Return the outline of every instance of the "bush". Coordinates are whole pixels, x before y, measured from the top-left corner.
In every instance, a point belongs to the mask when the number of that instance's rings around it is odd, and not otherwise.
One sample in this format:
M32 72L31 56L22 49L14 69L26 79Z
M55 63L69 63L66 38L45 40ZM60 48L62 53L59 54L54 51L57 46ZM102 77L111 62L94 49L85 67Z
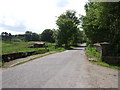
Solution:
M101 60L101 54L98 52L97 51L95 47L91 47L89 44L86 48L86 53L88 57L93 58L91 57L96 57L100 62Z

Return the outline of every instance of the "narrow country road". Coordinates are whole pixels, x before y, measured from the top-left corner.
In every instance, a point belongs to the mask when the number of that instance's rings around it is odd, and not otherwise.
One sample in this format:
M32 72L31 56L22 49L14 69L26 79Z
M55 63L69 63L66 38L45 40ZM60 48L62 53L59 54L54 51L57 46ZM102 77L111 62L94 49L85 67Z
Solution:
M118 71L113 69L108 68L96 65L93 64L88 61L85 55L85 48L83 47L79 47L73 50L66 50L66 51L50 55L34 60L18 66L7 69L2 71L2 88L118 88Z

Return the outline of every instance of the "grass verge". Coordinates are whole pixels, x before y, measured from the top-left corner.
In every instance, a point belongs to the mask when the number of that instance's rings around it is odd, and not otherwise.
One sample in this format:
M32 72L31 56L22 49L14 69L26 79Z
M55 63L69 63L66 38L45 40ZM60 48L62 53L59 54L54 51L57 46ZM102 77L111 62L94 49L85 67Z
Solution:
M0 67L2 67L3 63L2 65L2 60L0 60Z
M54 54L60 52L62 52L62 49L61 51L57 51L52 53L50 53L36 57L33 58L22 62L16 64L12 66L12 67L23 64L30 61L43 57L49 55Z
M2 54L6 54L20 52L25 52L37 50L41 50L46 49L44 47L40 48L28 48L28 46L33 44L34 43L36 42L3 42L1 43L2 45ZM55 43L51 43L45 42L48 47L46 48L50 50L48 51L55 51L57 54L57 52L61 52L67 50L63 47L56 47L56 44ZM50 53L48 54L42 55L31 59L26 61L21 62L15 65L15 66L21 64L25 63L26 62L31 61L38 58L52 54L54 53ZM75 47L71 46L70 49L74 48Z
M95 60L90 60L90 62L91 62L98 65L110 68L120 70L120 66L118 66L110 65L104 62L98 62Z
M101 57L100 52L99 54L96 50L96 48L88 46L87 48L86 46L86 54L88 58L89 59L90 58L94 58L95 56L95 60L89 60L91 62L98 65L110 68L120 70L120 66L111 65L104 62L103 63ZM96 61L96 59L97 59L97 60Z
M86 49L86 54L88 58L95 58L93 57L97 58L97 61L101 61L102 59L101 58L101 54L98 52L97 51L95 47L87 46Z

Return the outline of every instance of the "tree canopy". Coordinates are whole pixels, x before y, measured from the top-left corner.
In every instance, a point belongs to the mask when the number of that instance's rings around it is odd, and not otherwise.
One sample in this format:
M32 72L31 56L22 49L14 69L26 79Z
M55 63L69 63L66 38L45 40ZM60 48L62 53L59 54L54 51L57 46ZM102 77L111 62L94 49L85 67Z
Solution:
M25 41L39 41L40 39L39 40L39 35L37 33L33 33L30 31L26 31L25 34Z
M120 10L119 12L120 6L120 2L90 2L86 4L85 7L86 12L86 16L84 16L81 18L82 22L82 25L84 30L87 37L88 42L90 43L105 42L109 42L112 48L113 48L114 54L120 52L120 48L117 47L120 47L120 40L119 42L120 36L120 28L119 24L120 22Z
M53 30L49 29L46 29L41 33L40 38L41 41L54 42L53 34Z
M78 26L80 22L77 16L76 17L76 12L71 10L69 10L59 16L56 22L56 24L57 24L59 29L58 30L58 38L57 36L58 42L57 41L58 45L66 44L65 45L65 47L68 47L70 43L75 42L72 40L75 40L75 36L77 36L75 34L77 33L79 29Z
M7 41L11 41L12 37L12 34L11 33L3 32L1 34L2 40Z

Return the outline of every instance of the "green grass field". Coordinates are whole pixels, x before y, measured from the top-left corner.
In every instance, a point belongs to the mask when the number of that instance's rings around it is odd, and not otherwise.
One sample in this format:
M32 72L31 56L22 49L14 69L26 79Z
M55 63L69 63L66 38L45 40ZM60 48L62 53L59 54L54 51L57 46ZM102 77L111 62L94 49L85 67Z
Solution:
M36 50L45 49L44 47L42 48L29 48L27 47L31 45L36 42L0 42L2 46L0 46L2 49L2 54L6 54L20 52L25 52L32 51ZM63 47L55 48L55 43L48 43L46 42L47 47L48 45L47 49L49 49L51 51L61 51L65 50Z
M28 46L33 44L35 42L2 42L2 54L6 54L18 52L23 52L32 51L40 49L44 49L42 48L28 48Z

